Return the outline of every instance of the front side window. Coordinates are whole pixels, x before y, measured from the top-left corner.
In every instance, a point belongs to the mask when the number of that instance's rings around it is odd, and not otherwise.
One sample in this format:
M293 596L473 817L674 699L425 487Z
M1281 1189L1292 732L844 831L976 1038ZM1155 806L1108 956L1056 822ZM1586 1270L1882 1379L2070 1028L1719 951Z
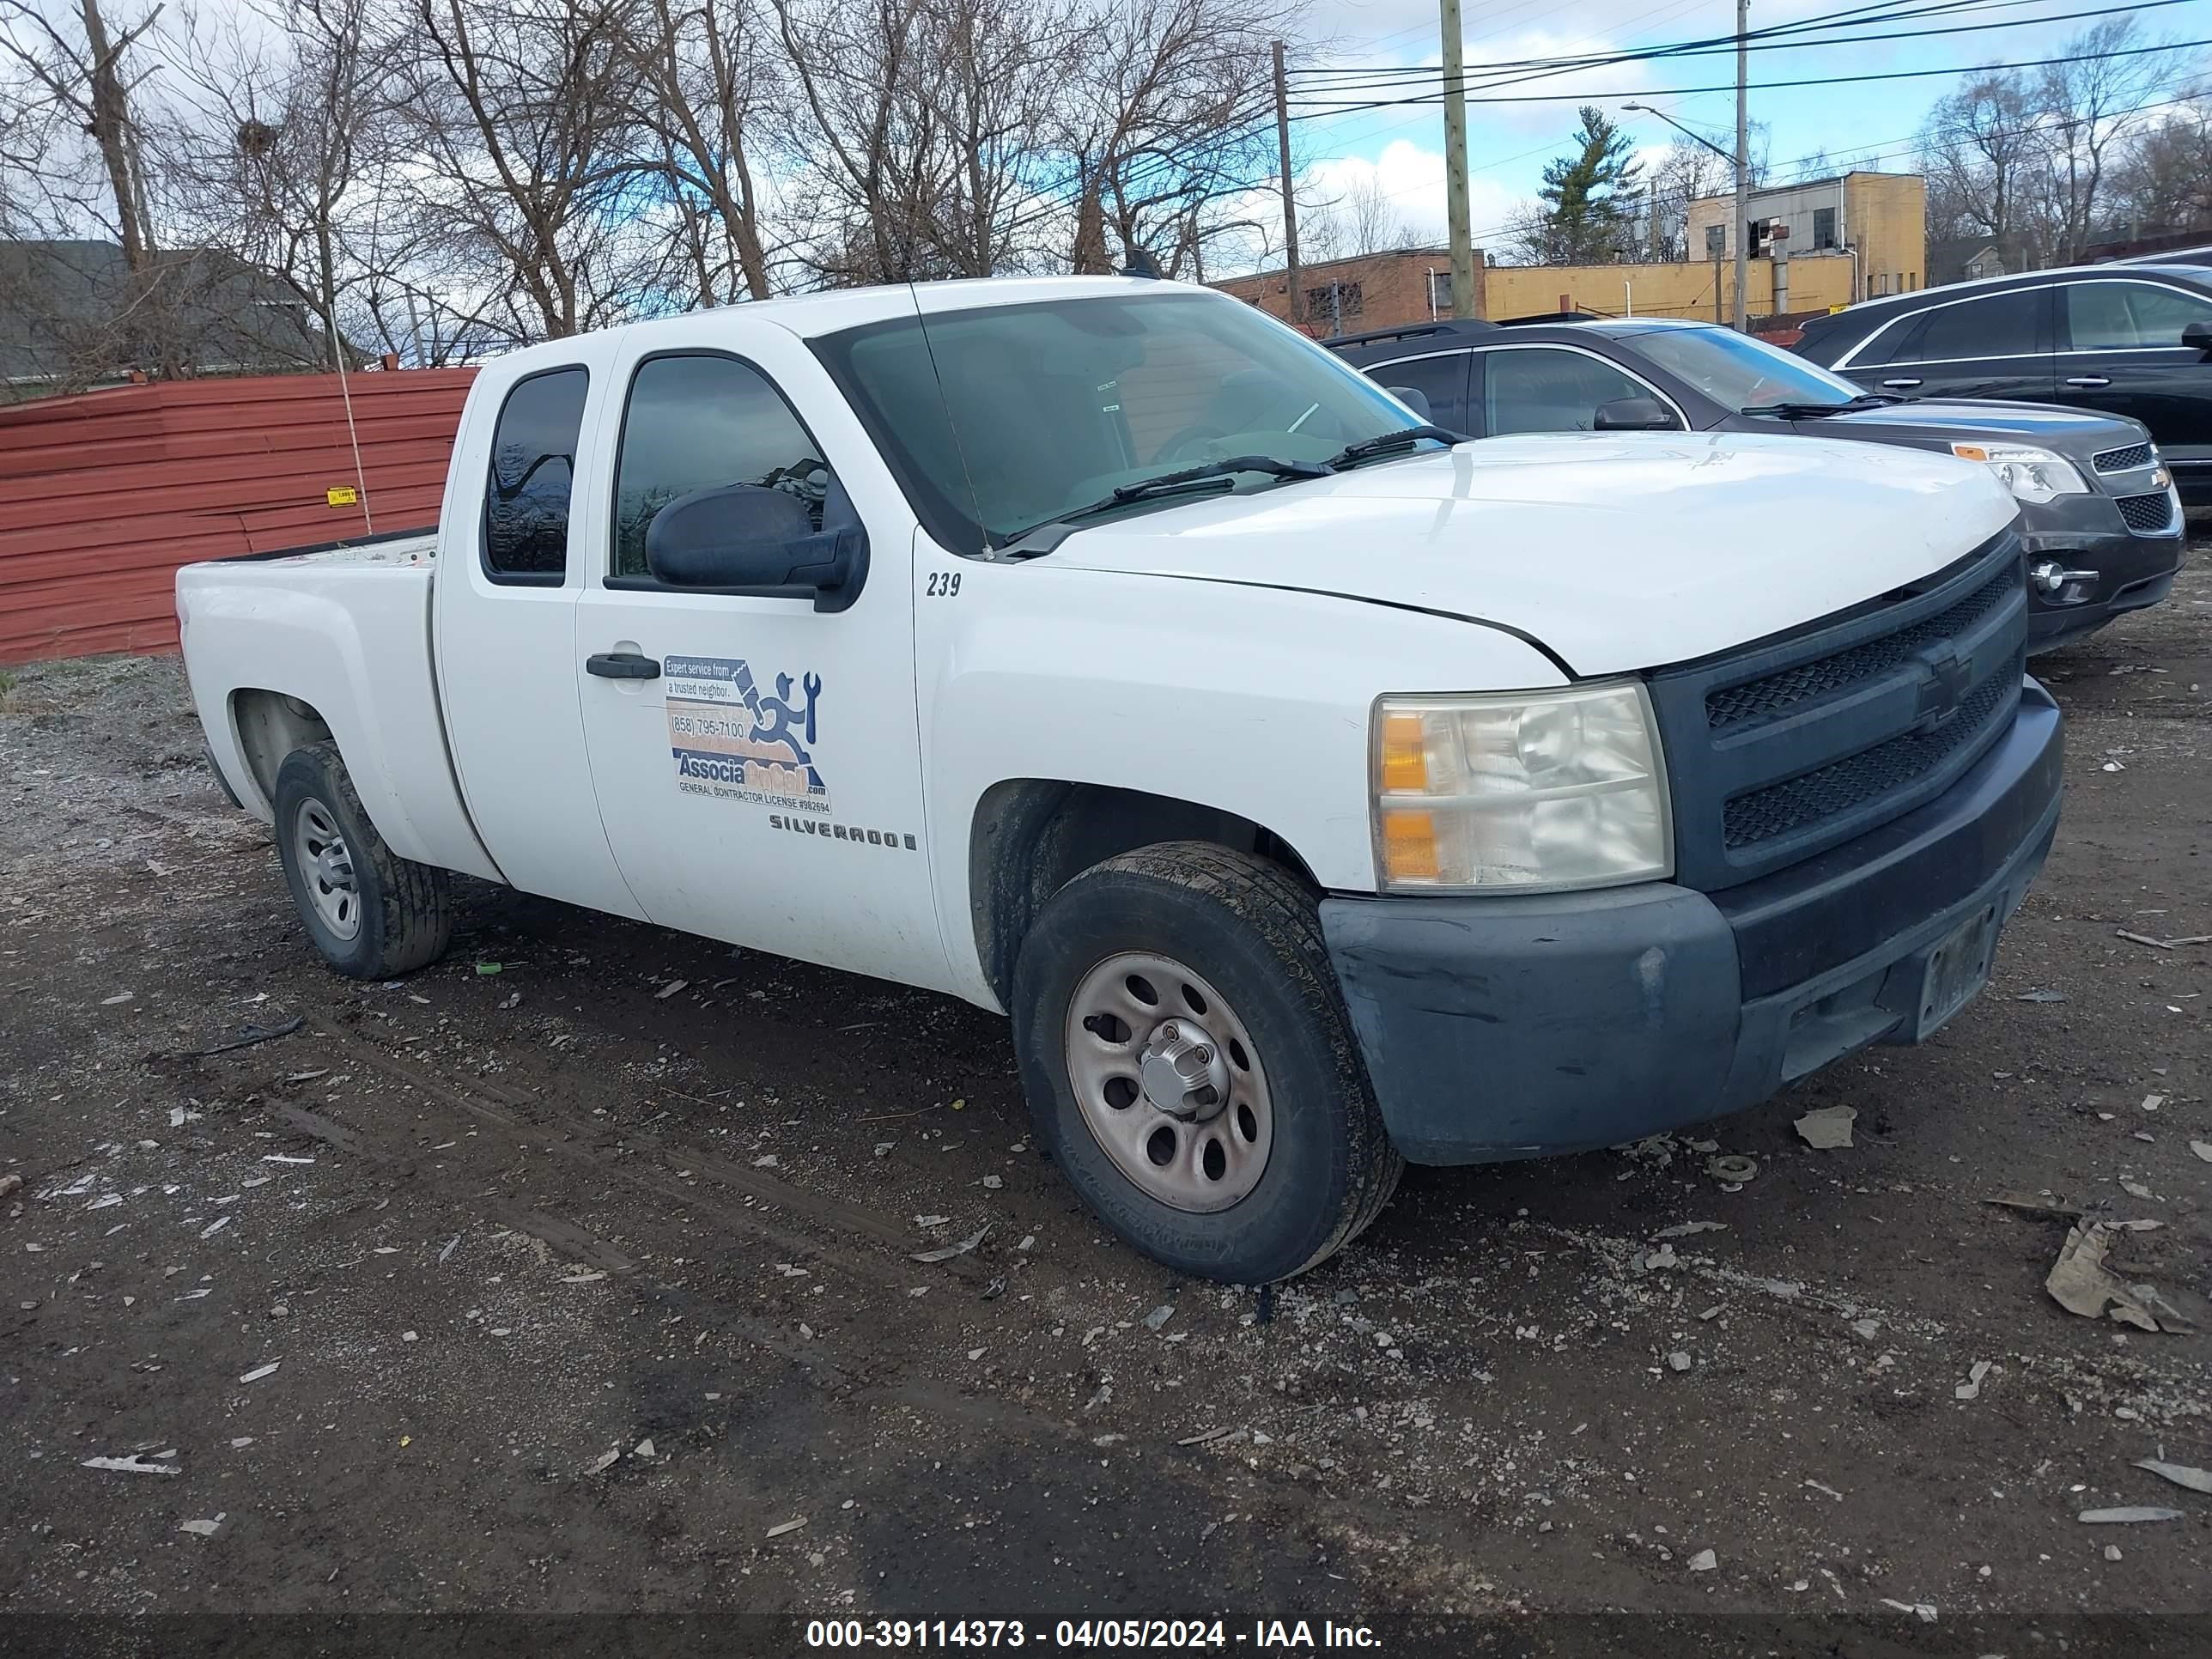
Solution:
M536 374L518 382L508 393L495 425L485 503L483 538L484 569L495 580L556 586L565 579L574 463L589 379L587 370L577 366Z
M1651 398L1651 389L1610 364L1577 351L1547 349L1497 349L1487 353L1484 399L1485 435L1592 430L1598 405L1620 399Z
M2070 285L2064 291L2072 348L2077 350L2157 349L2180 347L2182 330L2190 323L2212 321L2212 300L2160 285L2130 282L2095 282Z
M1427 402L1430 422L1453 431L1466 431L1470 355L1465 351L1402 361L1380 365L1369 371L1371 378L1387 389L1408 388L1419 392Z
M749 365L726 356L701 354L650 357L636 370L625 410L616 476L611 577L647 577L645 535L654 515L669 502L702 489L739 483L778 489L803 501L817 531L831 475L820 447L768 379Z
M1222 296L1169 293L1103 295L904 317L820 337L812 343L933 536L952 551L974 554L1110 498L1114 490L1194 465L1254 454L1288 462L1323 462L1349 443L1404 429L1407 413L1354 368L1250 308ZM1267 488L1273 481L1248 473L1238 488ZM1170 506L1188 496L1149 498Z
M1655 327L1626 337L1634 352L1732 410L1783 403L1820 404L1844 402L1861 394L1861 387L1800 357L1756 338L1717 327Z

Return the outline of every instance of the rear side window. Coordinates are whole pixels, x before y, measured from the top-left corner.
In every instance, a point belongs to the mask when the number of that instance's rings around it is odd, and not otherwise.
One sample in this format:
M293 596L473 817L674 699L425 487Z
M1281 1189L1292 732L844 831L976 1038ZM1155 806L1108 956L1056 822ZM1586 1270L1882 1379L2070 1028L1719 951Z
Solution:
M1370 377L1388 389L1407 387L1421 392L1428 403L1430 422L1453 431L1468 432L1468 392L1471 353L1459 352L1382 364L1368 371Z
M731 357L703 354L648 358L636 371L626 408L617 468L612 578L650 578L644 550L647 529L662 506L699 490L732 484L748 484L784 491L804 502L817 531L832 475L820 448L770 381L750 366Z
M1568 349L1498 349L1486 354L1485 436L1494 437L1514 434L1592 430L1597 407L1607 402L1654 395L1647 386L1602 361Z
M495 428L486 496L483 540L484 568L493 580L523 585L560 586L565 579L574 463L589 379L587 370L579 367L551 370L519 381L508 392Z
M2181 331L2191 322L2212 321L2212 300L2166 287L2132 282L2094 282L2071 285L2064 290L2072 348L2076 350L2174 348L2181 345Z
M1899 363L2028 356L2043 351L2041 319L2049 289L2039 289L2007 293L1936 307L1899 325L1875 344L1875 350L1855 360L1863 363Z

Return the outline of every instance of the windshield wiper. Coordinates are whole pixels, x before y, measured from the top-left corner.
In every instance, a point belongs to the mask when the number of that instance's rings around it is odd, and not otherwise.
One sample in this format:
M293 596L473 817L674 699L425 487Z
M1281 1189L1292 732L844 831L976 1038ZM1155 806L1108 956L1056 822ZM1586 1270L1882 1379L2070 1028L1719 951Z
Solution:
M1284 479L1313 479L1330 476L1334 468L1329 464L1285 460L1262 455L1245 455L1206 463L1121 485L1097 501L1054 514L1052 518L1024 530L1002 544L1002 552L1031 554L1050 550L1073 527L1073 521L1151 498L1211 489L1234 490L1237 475L1256 472Z
M1791 419L1819 419L1837 414L1894 404L1914 399L1892 393L1862 393L1840 403L1826 404L1803 402L1785 402L1745 407L1739 413L1753 416L1775 416Z
M1327 477L1334 469L1331 464L1291 461L1255 454L1228 458L1193 466L1117 487L1109 496L1091 506L1074 510L1079 514L1174 490L1186 485L1255 471L1291 480Z
M1348 445L1330 458L1327 465L1331 471L1399 449L1407 448L1423 440L1435 440L1450 446L1469 441L1468 435L1430 424L1420 424L1386 434Z

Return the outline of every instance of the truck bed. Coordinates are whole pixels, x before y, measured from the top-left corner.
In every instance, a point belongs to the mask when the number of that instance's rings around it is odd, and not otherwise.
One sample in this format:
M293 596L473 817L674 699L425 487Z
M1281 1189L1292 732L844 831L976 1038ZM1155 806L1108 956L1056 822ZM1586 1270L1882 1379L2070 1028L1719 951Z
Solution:
M364 809L393 852L413 860L501 879L470 821L451 763L440 710L429 619L438 538L432 532L279 557L233 560L185 566L178 572L176 594L188 675L215 763L246 808L271 821L274 775L291 743L311 736L319 720L338 743ZM271 700L255 692L289 700L270 714Z

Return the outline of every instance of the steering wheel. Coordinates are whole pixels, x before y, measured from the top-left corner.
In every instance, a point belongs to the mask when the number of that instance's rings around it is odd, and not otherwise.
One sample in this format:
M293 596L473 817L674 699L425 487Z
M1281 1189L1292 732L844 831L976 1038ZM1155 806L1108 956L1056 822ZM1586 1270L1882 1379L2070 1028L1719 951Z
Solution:
M1154 461L1202 460L1219 458L1210 447L1226 434L1218 428L1200 424L1193 424L1180 430L1169 438L1155 453Z

